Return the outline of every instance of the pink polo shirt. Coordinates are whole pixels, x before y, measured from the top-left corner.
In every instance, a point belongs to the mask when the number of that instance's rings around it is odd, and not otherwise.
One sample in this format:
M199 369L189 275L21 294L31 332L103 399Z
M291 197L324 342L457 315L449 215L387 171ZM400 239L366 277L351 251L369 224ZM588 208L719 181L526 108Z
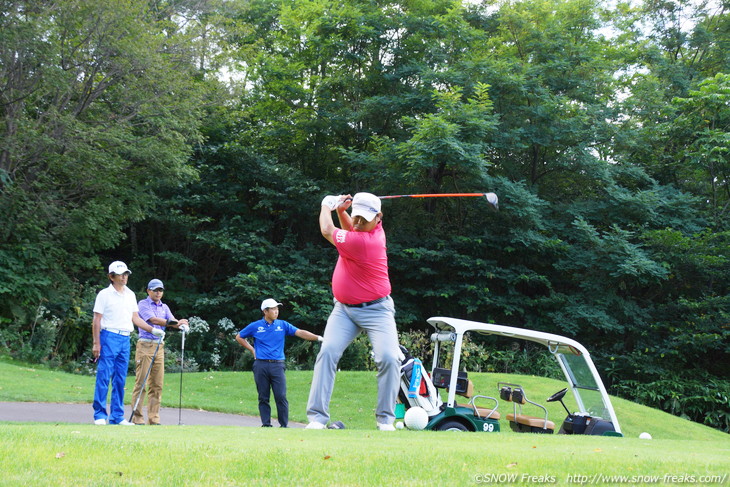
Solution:
M341 303L350 304L357 304L374 300L389 295L391 291L391 285L389 281L385 234L381 222L371 232L358 232L339 229L334 231L333 237L339 256L333 275L332 284L334 297Z

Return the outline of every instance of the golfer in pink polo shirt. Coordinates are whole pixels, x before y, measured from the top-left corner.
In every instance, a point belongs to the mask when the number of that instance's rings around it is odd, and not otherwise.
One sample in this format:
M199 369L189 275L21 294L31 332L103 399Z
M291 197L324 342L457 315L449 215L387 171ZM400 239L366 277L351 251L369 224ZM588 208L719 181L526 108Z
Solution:
M360 332L364 331L370 339L378 372L378 398L376 412L377 429L394 432L394 410L399 384L399 353L394 304L390 296L391 288L388 272L385 235L382 225L381 200L371 193L358 193L354 195L326 196L322 202L319 220L322 235L338 249L339 257L333 274L332 285L334 297L334 307L328 319L324 334L324 340L316 361L307 410L309 429L324 429L329 421L329 404L334 384L337 365L344 351ZM341 229L335 226L331 214L336 209ZM346 213L352 207L351 214Z

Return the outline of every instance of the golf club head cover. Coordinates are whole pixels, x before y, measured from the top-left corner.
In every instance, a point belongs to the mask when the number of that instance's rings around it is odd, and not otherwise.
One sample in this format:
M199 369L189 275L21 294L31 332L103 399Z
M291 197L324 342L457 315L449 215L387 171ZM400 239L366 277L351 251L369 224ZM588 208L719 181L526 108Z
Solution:
M413 398L417 397L418 392L420 388L422 377L422 364L420 359L414 359L413 366L413 371L411 377L408 393L408 398Z

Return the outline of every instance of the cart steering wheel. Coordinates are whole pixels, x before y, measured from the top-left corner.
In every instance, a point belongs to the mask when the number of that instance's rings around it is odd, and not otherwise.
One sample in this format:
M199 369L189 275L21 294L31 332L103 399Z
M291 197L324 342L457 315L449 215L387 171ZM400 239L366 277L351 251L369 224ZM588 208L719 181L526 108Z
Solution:
M559 401L564 397L568 389L567 387L563 389L553 394L553 395L546 399L546 402L550 402Z

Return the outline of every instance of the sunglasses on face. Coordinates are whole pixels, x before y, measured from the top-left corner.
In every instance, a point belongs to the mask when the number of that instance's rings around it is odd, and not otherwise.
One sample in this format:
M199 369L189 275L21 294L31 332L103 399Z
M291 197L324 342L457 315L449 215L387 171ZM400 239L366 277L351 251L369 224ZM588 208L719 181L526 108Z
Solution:
M164 292L164 289L160 288L152 290L154 292Z

